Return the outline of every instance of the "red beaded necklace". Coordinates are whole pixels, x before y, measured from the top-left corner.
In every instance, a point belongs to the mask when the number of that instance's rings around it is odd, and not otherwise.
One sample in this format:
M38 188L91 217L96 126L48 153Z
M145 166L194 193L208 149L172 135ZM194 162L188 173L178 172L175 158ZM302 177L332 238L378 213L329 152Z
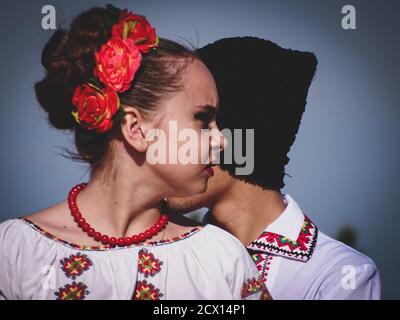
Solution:
M162 214L156 224L150 228L140 234L129 237L122 237L118 238L112 237L102 234L91 227L82 216L77 205L76 200L77 196L80 191L86 187L86 183L81 184L77 185L70 190L68 198L68 202L71 213L74 218L74 220L83 231L90 237L94 238L95 241L100 241L104 245L118 246L122 247L143 242L157 234L167 225L168 221L168 214Z

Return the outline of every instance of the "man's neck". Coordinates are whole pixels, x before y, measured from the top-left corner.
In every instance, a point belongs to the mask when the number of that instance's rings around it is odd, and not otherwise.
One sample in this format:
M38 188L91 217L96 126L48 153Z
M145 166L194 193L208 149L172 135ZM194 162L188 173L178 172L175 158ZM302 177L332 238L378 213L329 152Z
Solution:
M215 220L220 227L226 230L238 238L244 245L248 245L252 241L258 238L264 229L281 215L285 208L285 204L279 192L271 190L266 190L254 185L240 181L237 181L217 204L211 208L212 213Z

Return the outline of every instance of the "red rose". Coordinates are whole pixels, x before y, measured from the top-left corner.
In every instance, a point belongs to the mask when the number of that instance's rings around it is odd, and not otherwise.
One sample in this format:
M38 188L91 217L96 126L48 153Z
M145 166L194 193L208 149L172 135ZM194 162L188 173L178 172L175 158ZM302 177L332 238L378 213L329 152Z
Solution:
M120 38L114 38L114 37L101 47L99 52L95 54L96 66L94 71L94 75L99 77L100 81L107 87L119 92L123 92L129 89L135 74L140 65L142 57L140 52L134 43L134 41L130 39L123 40Z
M132 39L139 50L143 53L149 52L150 48L156 47L159 43L159 39L156 35L155 30L150 24L145 17L124 10L121 15L119 23L113 26L112 33L113 37L120 37L123 39Z
M103 91L91 84L83 84L75 89L72 101L73 105L77 108L77 112L71 112L77 122L89 130L96 130L96 132L101 133L105 132L111 129L113 123L112 120L113 115L118 111L120 105L118 96L116 92L110 89L106 88Z

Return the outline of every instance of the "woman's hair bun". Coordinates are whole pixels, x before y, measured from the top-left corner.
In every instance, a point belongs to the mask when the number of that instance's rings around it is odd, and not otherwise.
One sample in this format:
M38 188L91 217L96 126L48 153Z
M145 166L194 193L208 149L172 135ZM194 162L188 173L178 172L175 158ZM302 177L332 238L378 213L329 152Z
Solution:
M61 29L54 32L54 33L43 49L41 60L42 64L46 70L46 76L40 81L35 84L36 97L39 103L48 114L49 122L55 127L61 129L69 129L73 128L74 124L70 114L70 101L68 103L66 79L71 67L69 62L63 57L64 46L68 38L66 31Z
M109 25L110 21L115 17L115 13L107 9L95 7L84 12L77 16L73 21L69 31L62 29L56 30L46 44L42 52L41 62L46 71L45 77L34 85L37 99L40 104L47 113L49 121L55 128L62 129L70 129L74 128L76 124L71 114L72 108L72 98L74 90L77 86L89 80L92 74L95 65L94 54L107 40L110 36L111 32Z

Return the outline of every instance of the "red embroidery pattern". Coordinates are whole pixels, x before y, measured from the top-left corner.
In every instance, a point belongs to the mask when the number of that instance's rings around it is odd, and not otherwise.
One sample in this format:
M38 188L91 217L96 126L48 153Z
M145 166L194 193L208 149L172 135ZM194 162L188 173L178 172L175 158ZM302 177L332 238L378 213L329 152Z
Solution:
M297 240L294 240L287 238L275 233L265 231L254 241L247 246L248 249L266 251L274 254L286 256L305 261L310 259L315 248L318 234L318 229L306 215L303 224Z
M245 281L242 287L241 294L241 298L243 299L262 290L266 290L266 288L264 282L260 276L257 280L257 278L252 278Z
M85 271L88 270L93 263L92 262L85 254L77 253L76 255L72 254L67 258L62 259L64 260L60 260L61 266L62 264L62 269L68 278L76 279L79 276Z
M59 291L54 294L57 296L57 300L83 300L88 293L87 286L82 283L78 283L74 282L72 284L68 284L63 287L59 288Z
M153 284L147 282L147 280L142 280L144 281L137 281L134 295L132 300L160 300L160 299L163 295L164 294L160 293L159 289L156 289Z
M260 299L261 300L273 300L273 299L268 290L266 288L262 293Z
M144 277L153 276L158 273L161 269L162 262L155 258L153 254L149 252L145 249L142 249L139 253L139 260L138 271L143 274L144 274Z
M266 285L269 269L270 271L270 265L273 258L273 256L266 253L255 253L251 255L251 256L258 270L258 271L264 282Z

